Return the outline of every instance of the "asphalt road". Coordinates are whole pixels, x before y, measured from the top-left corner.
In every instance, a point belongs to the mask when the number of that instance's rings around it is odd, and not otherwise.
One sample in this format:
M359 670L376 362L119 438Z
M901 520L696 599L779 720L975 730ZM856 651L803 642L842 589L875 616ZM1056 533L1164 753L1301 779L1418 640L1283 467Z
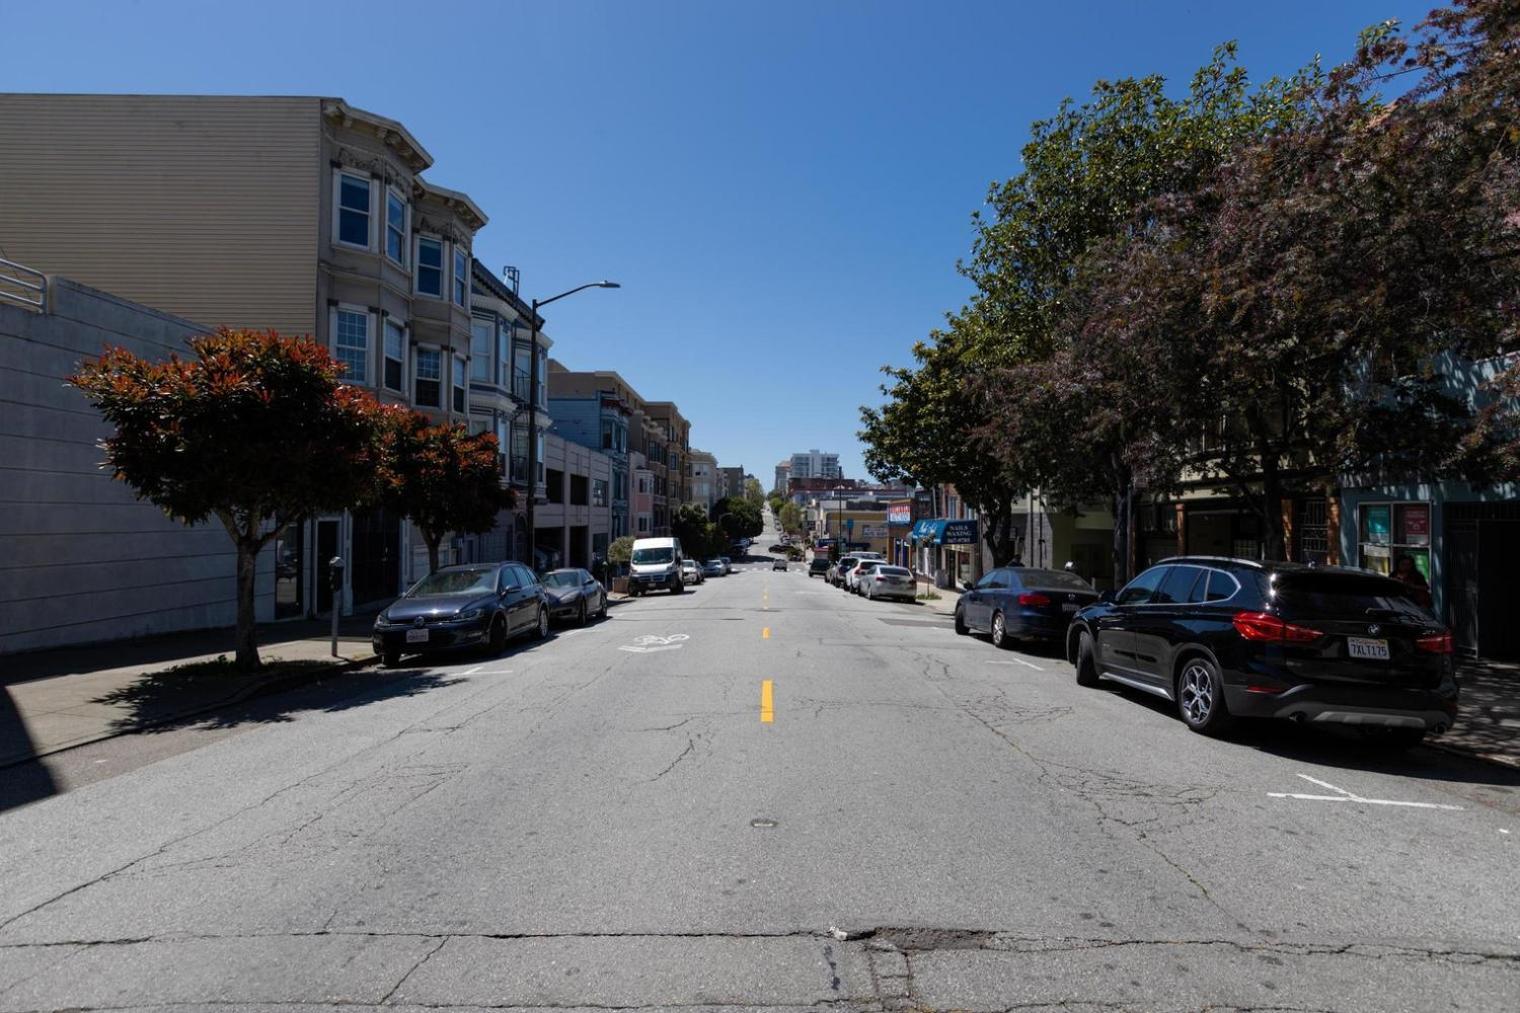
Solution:
M1190 734L1161 704L1124 690L1077 688L1068 665L1050 653L999 651L919 604L866 603L792 571L754 564L683 594L619 603L608 620L491 658L462 658L264 701L212 722L64 754L54 780L68 791L0 814L0 1009L590 1008L1499 1010L1520 1007L1520 777L1425 748L1401 758L1292 728L1247 728L1225 742Z

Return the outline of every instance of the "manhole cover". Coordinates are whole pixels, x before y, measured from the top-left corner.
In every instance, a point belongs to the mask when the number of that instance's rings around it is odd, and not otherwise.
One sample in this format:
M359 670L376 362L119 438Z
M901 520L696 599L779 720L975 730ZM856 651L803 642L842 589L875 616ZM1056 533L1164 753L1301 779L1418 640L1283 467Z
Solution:
M769 818L757 818L750 821L750 825L755 828L773 828L777 826L779 821Z

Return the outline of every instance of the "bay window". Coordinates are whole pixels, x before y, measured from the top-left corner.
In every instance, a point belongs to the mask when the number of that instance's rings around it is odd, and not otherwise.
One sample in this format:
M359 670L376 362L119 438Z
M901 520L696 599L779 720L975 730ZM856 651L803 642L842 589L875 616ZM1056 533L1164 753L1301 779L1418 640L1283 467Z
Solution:
M384 326L384 370L383 383L386 388L399 392L403 390L403 366L405 359L405 331L401 324L388 318Z
M370 316L367 311L339 307L334 313L335 357L344 367L344 381L361 385L368 385L369 339Z
M467 365L465 357L456 354L453 358L452 380L453 384L453 410L457 413L464 413L466 409L466 375Z
M491 319L472 318L470 379L488 383L493 381L492 358L494 347L495 325Z
M441 407L442 353L439 349L418 348L415 353L414 370L415 381L414 388L414 402L419 406L436 408Z
M335 181L335 234L337 242L365 249L372 248L371 228L372 214L372 180L367 176L345 171L337 171Z
M468 307L470 286L469 275L469 252L456 243L453 247L453 298L455 303L462 307Z
M386 229L386 254L391 260L404 267L405 259L408 207L403 195L392 189L387 189Z
M441 239L430 237L418 237L417 242L416 273L415 285L417 294L437 298L443 298L443 243Z

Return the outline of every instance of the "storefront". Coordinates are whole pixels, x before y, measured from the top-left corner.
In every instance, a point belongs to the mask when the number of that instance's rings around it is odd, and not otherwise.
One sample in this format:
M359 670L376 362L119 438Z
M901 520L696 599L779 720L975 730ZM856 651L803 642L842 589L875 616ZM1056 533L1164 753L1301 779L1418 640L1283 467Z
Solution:
M936 585L942 587L954 587L977 576L977 560L980 550L979 523L974 519L940 519L919 519L910 531L909 540L916 550L916 568L919 572L931 574Z

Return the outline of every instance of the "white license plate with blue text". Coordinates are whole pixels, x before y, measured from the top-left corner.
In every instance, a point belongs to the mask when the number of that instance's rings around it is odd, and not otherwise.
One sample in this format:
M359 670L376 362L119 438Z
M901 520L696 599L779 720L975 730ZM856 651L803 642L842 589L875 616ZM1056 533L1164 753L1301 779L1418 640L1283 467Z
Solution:
M406 643L426 643L429 639L429 631L426 629L410 629L406 631Z
M1375 660L1388 660L1390 656L1387 639L1378 639L1350 637L1348 641L1348 653L1350 657Z

